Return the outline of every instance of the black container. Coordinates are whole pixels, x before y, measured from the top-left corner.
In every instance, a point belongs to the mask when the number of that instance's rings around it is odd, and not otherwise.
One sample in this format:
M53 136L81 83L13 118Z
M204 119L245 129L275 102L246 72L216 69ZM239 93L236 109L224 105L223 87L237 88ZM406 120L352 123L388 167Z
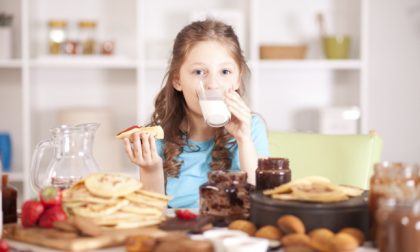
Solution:
M258 166L256 170L256 189L261 190L272 189L283 184L287 183L291 181L291 171L289 168L289 160L285 158L258 158Z
M368 238L368 199L366 191L362 196L352 198L346 201L334 203L314 203L294 201L287 201L275 199L264 195L259 191L251 193L251 221L259 227L266 225L275 225L278 218L284 215L289 214L294 215L302 220L305 225L307 233L316 228L327 228L336 233L341 229L347 227L352 227L360 229L364 234Z

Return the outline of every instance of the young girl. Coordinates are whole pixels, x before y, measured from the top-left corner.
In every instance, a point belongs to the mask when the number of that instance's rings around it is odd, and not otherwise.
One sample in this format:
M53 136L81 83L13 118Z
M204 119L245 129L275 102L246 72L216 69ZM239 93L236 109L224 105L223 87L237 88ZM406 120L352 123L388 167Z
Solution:
M242 170L248 173L248 182L255 185L255 171L259 156L268 156L268 144L266 131L264 123L258 116L253 115L242 98L245 79L249 71L236 36L231 26L215 20L207 20L191 23L179 32L174 43L169 70L166 75L166 83L158 95L155 102L155 110L152 116L150 125L162 125L166 139L157 141L152 134L134 134L134 142L130 143L129 139L125 138L125 148L130 160L140 168L140 175L141 181L146 189L168 194L173 197L168 206L175 208L198 208L199 198L199 186L206 182L208 172L212 170ZM198 87L200 78L206 80L206 88L211 89L220 82L225 87L225 102L231 114L231 121L223 127L215 128L208 126L203 118L196 91Z

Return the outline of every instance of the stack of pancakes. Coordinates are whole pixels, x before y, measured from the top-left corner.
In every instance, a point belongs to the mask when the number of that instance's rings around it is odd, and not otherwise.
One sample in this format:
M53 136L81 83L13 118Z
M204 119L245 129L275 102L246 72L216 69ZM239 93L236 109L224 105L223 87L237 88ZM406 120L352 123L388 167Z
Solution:
M352 197L356 197L362 195L363 189L347 185L336 185L326 178L318 176L313 176L311 177L307 177L281 185L275 188L263 191L264 195L268 195L275 199L286 200L291 200L311 202L328 203L346 201Z
M92 173L83 180L77 182L68 189L63 192L63 206L70 214L83 217L88 218L96 224L104 227L121 228L132 228L157 224L161 222L164 218L164 212L170 199L168 196L161 194L144 190L142 188L142 184L137 180L124 174L116 173Z

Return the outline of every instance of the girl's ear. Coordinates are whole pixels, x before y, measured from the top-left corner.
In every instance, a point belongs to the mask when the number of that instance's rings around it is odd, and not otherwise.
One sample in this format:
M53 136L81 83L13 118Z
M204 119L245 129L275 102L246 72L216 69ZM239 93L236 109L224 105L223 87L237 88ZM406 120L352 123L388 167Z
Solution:
M175 77L172 84L175 90L176 89L178 91L182 91L182 88L178 77Z

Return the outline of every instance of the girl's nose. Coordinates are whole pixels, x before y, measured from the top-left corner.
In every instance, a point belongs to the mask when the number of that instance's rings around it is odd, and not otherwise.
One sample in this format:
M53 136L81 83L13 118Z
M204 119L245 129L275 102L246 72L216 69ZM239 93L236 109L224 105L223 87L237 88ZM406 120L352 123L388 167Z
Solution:
M219 82L217 76L211 75L209 74L205 80L205 85L206 89L214 89L219 87Z

